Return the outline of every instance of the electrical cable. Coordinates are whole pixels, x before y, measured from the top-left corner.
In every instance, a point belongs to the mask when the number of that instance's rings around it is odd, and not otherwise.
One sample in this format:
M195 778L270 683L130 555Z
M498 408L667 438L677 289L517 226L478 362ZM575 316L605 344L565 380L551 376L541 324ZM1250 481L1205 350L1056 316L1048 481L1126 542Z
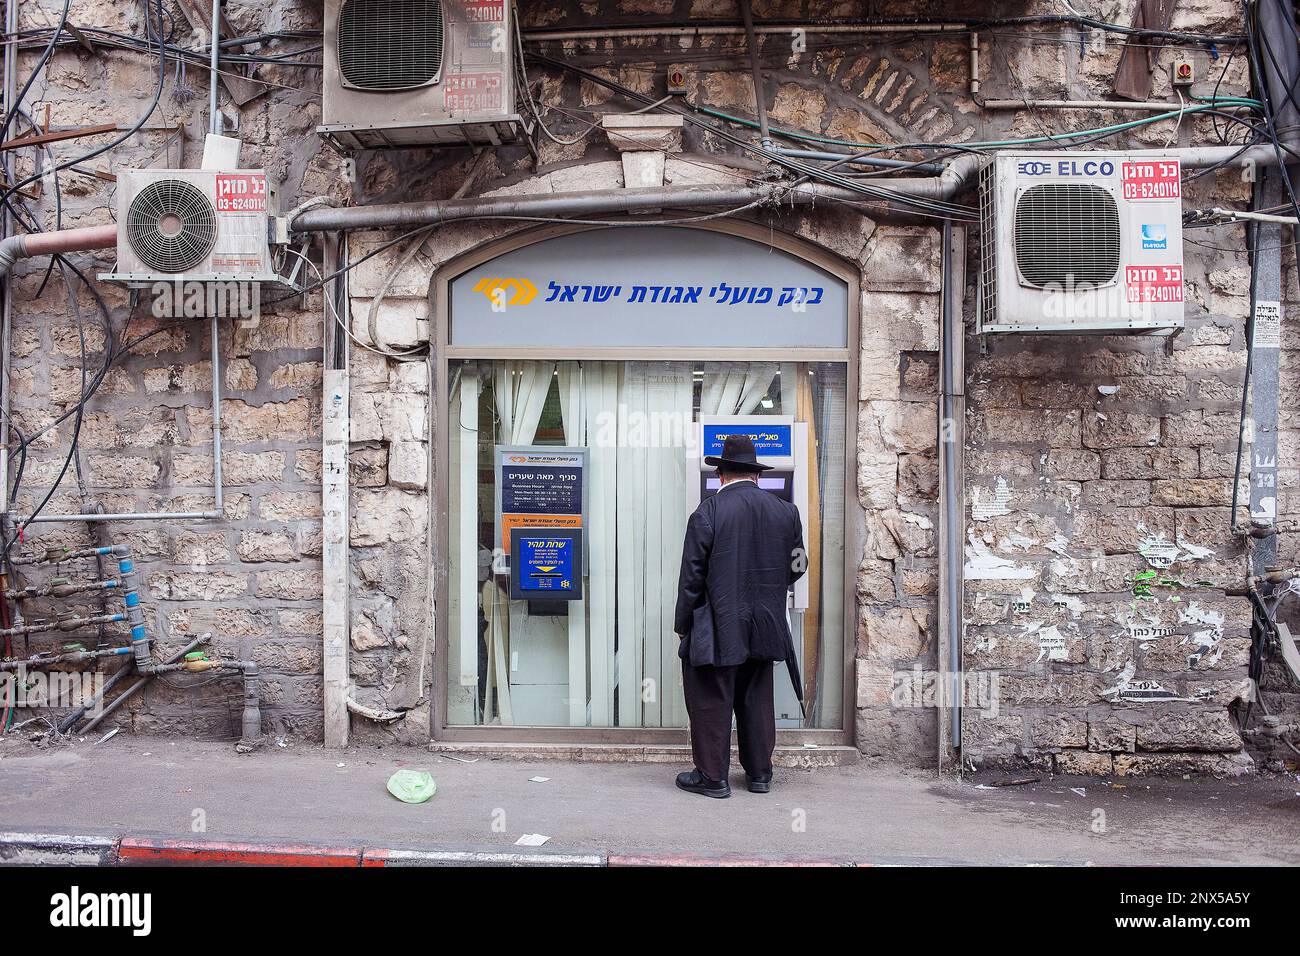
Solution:
M14 102L4 104L6 111L3 124L0 128L0 141L7 139L9 129L18 113L18 109L37 78L48 62L67 22L72 0L64 0L58 23L54 28L49 42L22 87L14 96Z
M129 128L111 142L95 148L77 158L63 161L55 166L54 170L61 170L97 157L115 148L125 142L142 128L158 107L165 84L166 76L166 49L162 38L163 4L162 0L157 0L158 14L158 81L149 106ZM6 201L23 187L41 178L38 174L34 174L8 187L6 191L0 195L0 202ZM151 32L153 25L152 18L146 13L146 30ZM146 1L146 12L149 5Z

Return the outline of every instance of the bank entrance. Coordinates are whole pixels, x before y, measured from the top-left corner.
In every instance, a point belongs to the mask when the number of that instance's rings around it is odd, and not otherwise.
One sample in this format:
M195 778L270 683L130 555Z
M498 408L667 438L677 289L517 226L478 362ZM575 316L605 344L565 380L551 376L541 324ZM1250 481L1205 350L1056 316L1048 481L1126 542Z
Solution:
M853 577L859 553L850 506L856 430L849 385L856 380L856 285L849 269L766 230L638 226L623 229L540 229L451 264L433 288L438 317L439 438L436 611L439 702L434 736L448 740L678 742L686 722L673 614L683 534L689 514L718 484L704 461L729 433L749 433L769 470L762 487L800 507L809 554L808 572L787 596L789 620L802 673L803 708L782 666L776 678L776 704L783 742L844 743L851 728Z

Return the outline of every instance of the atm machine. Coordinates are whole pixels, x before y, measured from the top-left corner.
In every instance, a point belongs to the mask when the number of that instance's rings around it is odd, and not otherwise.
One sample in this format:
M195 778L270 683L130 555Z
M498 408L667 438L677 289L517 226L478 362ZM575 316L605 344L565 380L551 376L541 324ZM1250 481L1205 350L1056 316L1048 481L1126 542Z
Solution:
M791 416L759 415L734 415L730 416L702 416L698 424L694 454L689 462L700 478L687 492L691 495L690 510L719 490L720 482L712 466L705 464L706 457L720 454L724 440L728 435L745 434L752 439L759 462L773 467L758 476L759 487L795 504L799 511L806 544L809 525L808 506L809 498L807 461L809 452L806 423L794 421ZM804 574L790 590L787 605L791 632L802 677L804 665L803 617L809 606L810 574ZM798 699L783 666L778 666L774 684L777 728L801 728L804 724Z

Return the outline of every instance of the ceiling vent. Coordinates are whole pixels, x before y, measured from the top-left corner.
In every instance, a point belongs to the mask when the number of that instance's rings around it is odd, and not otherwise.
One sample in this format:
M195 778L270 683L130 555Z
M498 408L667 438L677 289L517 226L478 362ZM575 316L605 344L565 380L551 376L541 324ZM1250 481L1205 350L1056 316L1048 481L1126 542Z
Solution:
M983 169L981 187L981 291L978 327L980 332L1169 332L1183 327L1183 267L1181 241L1181 170L1178 160L1158 153L1047 153L1000 154Z
M444 42L444 26L442 4L437 0L344 0L339 15L337 34L337 60L342 83L353 89L376 91L410 90L438 82L442 69Z
M325 0L321 136L340 150L523 143L535 151L532 133L535 123L516 112L518 45L510 0Z

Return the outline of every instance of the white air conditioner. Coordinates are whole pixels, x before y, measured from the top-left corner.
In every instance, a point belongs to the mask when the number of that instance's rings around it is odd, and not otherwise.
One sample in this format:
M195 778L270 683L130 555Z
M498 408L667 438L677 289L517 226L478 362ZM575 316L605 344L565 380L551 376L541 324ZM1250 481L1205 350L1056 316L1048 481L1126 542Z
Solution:
M981 291L978 332L1167 333L1182 328L1184 291L1182 241L1181 167L1177 159L1156 152L1031 152L998 154L983 170L981 188Z
M176 280L199 282L284 282L272 265L269 230L273 197L264 171L250 169L226 171L198 169L179 170L137 169L118 173L117 204L118 241L116 270L100 278L136 286Z
M324 0L324 67L321 134L341 151L443 145L531 143L529 124L515 111L516 42L510 0Z

